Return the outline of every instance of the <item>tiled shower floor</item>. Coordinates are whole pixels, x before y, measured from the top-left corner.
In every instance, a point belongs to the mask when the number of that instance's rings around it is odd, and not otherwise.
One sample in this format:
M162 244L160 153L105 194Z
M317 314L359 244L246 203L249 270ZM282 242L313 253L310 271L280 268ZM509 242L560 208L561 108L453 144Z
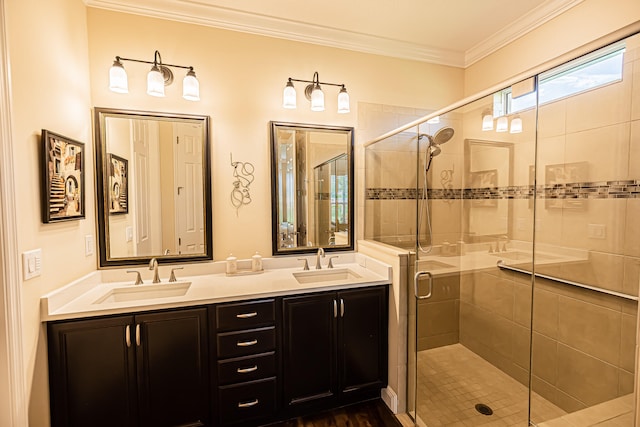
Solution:
M528 390L529 389L459 343L447 346L419 352L418 357L419 372L418 377L418 397L417 416L421 424L428 427L449 426L528 426ZM532 408L532 420L539 421L557 418L567 413L534 393ZM480 414L474 407L479 403L487 405L494 411L490 416Z

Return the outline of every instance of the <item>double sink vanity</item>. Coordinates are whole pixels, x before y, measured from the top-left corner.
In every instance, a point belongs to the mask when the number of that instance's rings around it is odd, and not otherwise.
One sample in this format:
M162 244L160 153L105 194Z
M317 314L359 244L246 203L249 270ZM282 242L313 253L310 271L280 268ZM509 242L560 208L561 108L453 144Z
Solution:
M390 267L361 254L347 253L340 255L334 268L304 270L294 257L264 259L264 271L258 274L226 275L223 263L185 264L176 282L167 282L170 266L160 266L161 283L151 283L149 269L140 268L144 284L136 285L127 270L99 270L41 298L42 317L48 327L52 426L126 426L133 425L164 426L260 425L309 412L379 396L387 380L387 345L388 285L391 281Z

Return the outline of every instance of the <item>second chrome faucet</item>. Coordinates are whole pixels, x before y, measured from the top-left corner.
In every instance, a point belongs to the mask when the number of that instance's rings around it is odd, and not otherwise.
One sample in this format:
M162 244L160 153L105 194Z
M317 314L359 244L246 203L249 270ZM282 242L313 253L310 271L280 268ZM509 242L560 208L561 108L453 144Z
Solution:
M156 258L151 258L150 262L149 263L149 270L153 270L154 272L154 276L152 282L153 283L159 283L161 282L159 277L158 268L158 262Z

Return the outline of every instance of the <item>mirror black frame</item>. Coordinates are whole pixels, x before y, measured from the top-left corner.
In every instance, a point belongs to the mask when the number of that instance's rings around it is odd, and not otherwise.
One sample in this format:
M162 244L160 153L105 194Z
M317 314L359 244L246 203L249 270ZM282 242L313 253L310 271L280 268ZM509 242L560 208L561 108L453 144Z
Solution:
M148 264L152 258L156 258L159 263L176 263L213 261L211 173L210 125L210 116L117 109L94 107L94 116L95 173L96 177L96 209L98 233L99 261L98 268L118 267L132 265L141 265ZM156 118L160 120L191 120L202 121L204 134L203 147L203 199L205 238L205 254L166 255L112 258L109 251L110 246L108 224L108 193L105 189L106 170L108 158L104 137L104 118L108 116L138 117L150 120Z
M326 252L349 251L354 251L354 236L356 232L354 220L354 187L355 176L354 165L354 128L343 126L321 125L271 121L270 126L271 175L272 225L272 253L274 256L279 255L289 255L307 253L316 253L320 247ZM278 236L279 232L278 215L278 204L276 201L278 197L277 180L277 129L280 127L298 128L306 130L349 132L349 146L347 152L348 157L349 177L348 194L349 192L349 226L348 245L333 246L329 245L302 247L293 248L285 250L278 248Z

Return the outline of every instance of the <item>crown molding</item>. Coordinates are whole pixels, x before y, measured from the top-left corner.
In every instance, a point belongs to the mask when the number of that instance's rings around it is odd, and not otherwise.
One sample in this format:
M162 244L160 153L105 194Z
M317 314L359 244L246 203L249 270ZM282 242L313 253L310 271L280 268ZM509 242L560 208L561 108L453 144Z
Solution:
M87 6L97 8L146 16L183 22L301 42L373 54L427 62L458 67L464 66L464 52L440 49L418 44L321 26L212 6L196 1L167 0L161 3L147 0L124 1L116 0L84 0Z
M499 49L585 0L551 0L515 21L465 52L436 48L426 45L311 24L215 6L203 1L193 0L113 0L84 0L87 6L97 8L152 17L289 40L379 55L465 68Z
M468 67L474 63L488 56L496 51L537 28L568 10L583 2L585 0L550 0L526 14L466 51L465 53L464 68Z

